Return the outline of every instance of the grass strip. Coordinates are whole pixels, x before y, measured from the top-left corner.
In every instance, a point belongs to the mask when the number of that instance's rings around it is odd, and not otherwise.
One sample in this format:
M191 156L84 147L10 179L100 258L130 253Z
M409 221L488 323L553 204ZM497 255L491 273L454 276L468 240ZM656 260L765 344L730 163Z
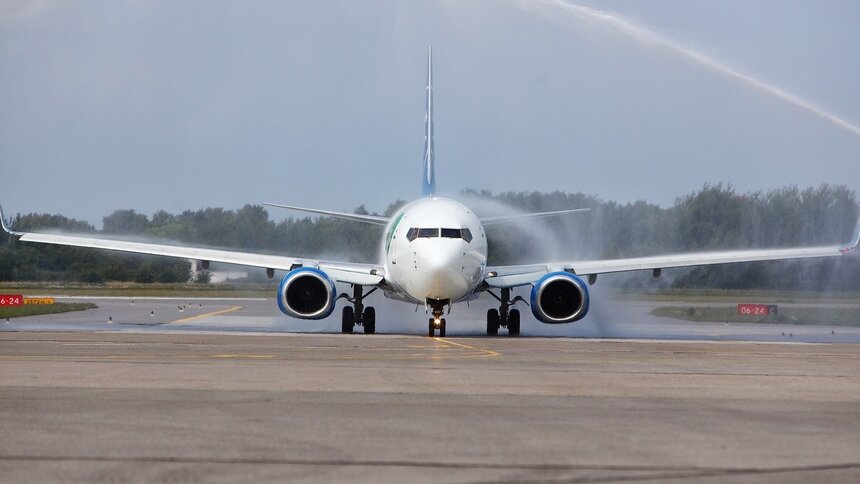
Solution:
M97 308L97 305L92 303L53 303L55 304L35 305L27 305L7 307L0 307L0 318L4 319L38 315L63 313L67 312L88 310Z
M737 307L729 307L662 306L650 311L651 315L690 321L705 322L719 322L781 324L829 325L852 326L860 326L860 307L838 308L827 308L803 307L795 308L781 307L777 315L756 316L737 314Z
M613 299L663 302L714 303L741 303L746 302L767 303L771 304L780 303L860 304L860 293L851 291L847 292L786 291L768 290L738 290L704 289L700 290L690 289L665 289L654 291L645 291L623 290L613 295Z
M271 284L187 284L183 283L169 284L114 283L96 284L48 283L0 283L0 293L35 295L71 296L103 296L126 297L198 297L202 298L213 297L256 297L274 298L277 290L277 281Z

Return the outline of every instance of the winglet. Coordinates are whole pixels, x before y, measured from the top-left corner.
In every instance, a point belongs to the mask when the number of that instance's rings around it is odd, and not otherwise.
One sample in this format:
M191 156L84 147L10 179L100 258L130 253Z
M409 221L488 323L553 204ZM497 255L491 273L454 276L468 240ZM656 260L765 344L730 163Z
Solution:
M860 245L860 220L858 220L857 227L856 225L854 235L852 241L847 244L842 250L842 252L848 252L856 248Z
M6 219L1 206L0 207L0 225L4 231L11 235L16 236L20 236L24 233L13 231L7 223Z
M433 135L433 105L432 82L432 45L428 49L428 63L426 97L425 132L424 161L424 169L422 189L422 196L427 197L434 197L436 192L435 181L434 152Z

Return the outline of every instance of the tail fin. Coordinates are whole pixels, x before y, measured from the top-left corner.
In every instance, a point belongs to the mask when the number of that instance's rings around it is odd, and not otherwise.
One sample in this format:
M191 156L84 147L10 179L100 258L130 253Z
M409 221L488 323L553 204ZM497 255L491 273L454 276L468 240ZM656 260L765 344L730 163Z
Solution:
M436 189L435 182L434 150L433 139L433 106L432 83L432 46L428 48L428 61L426 103L425 128L424 165L424 177L422 191L422 196L429 197L435 196Z

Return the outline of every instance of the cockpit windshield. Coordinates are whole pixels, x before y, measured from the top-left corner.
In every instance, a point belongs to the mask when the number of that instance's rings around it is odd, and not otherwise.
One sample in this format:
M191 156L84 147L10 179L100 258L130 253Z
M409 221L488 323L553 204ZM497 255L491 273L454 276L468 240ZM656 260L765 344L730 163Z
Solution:
M416 231L416 237L428 238L439 237L439 228L421 228Z
M418 238L436 238L440 237L444 238L461 239L465 240L469 244L472 239L472 235L469 229L465 228L410 228L407 233L407 239L411 242Z

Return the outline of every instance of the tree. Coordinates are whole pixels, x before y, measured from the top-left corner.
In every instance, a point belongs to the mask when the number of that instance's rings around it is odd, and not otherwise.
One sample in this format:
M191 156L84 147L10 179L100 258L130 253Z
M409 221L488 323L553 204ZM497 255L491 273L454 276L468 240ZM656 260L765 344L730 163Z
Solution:
M211 272L207 270L203 270L197 272L194 278L193 282L200 284L207 284L211 282Z
M111 234L143 234L146 230L149 223L148 219L145 215L136 213L134 210L116 210L110 215L103 218L103 232Z
M685 251L840 244L850 239L860 210L854 191L842 186L823 185L801 189L794 185L763 192L739 193L730 185L707 184L665 208L642 201L623 204L580 193L503 192L466 190L460 195L479 215L499 215L516 211L546 211L590 207L590 212L513 224L487 226L490 264L532 263L537 261L635 257ZM141 234L188 244L314 258L376 263L383 234L380 226L324 217L285 218L274 222L263 207L249 204L235 211L212 207L174 215L162 210L153 213L152 220L131 210L118 210L104 218L104 233ZM84 248L22 243L7 237L0 247L0 280L135 280L141 282L186 282L190 276L190 264L183 260L121 254ZM672 270L673 277L658 282L676 287L860 289L860 258L732 265ZM97 232L92 225L59 215L31 214L17 216L13 225L20 230L57 229L70 232ZM648 274L609 279L634 286L655 284ZM384 209L385 216L392 217L405 203L400 199ZM354 212L364 214L370 212L362 204Z

